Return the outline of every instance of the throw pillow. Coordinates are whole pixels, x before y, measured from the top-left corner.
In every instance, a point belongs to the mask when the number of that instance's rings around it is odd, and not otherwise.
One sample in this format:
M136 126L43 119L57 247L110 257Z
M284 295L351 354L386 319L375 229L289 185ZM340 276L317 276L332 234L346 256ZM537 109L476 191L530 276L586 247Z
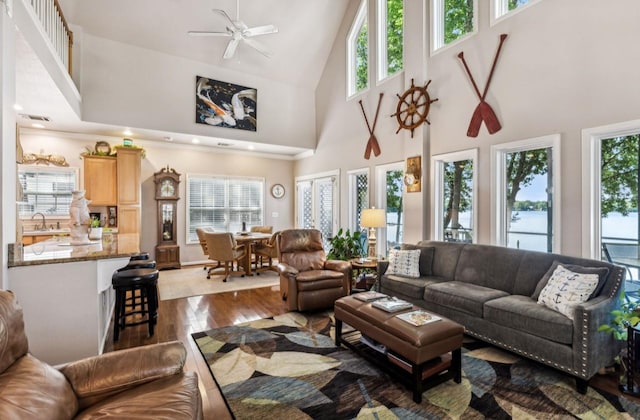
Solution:
M409 244L402 244L401 247L402 250L420 250L419 266L420 276L433 276L432 268L434 257L435 247L431 247Z
M389 253L389 265L386 274L394 274L402 276L415 278L420 277L419 264L420 254L420 250L398 250L392 249Z
M588 267L572 264L564 264L557 260L554 260L550 268L540 280L537 285L532 297L535 301L538 299L542 290L547 284L552 275L558 266L562 266L567 269L576 273L585 274L594 274L598 275L598 284L589 299L599 295L604 285L609 273L609 269L606 267Z
M571 271L559 265L554 272L546 285L542 290L538 299L538 303L563 314L573 320L574 318L574 307L579 304L587 301L595 289L598 283L598 275L594 274L582 274Z

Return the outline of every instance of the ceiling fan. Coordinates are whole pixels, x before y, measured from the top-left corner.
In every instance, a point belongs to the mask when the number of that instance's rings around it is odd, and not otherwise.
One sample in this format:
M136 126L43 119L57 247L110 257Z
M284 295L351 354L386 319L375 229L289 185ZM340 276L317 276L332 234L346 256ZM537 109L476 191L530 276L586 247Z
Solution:
M188 34L192 36L218 36L231 38L223 54L223 59L229 59L233 57L237 48L238 44L242 41L265 56L270 58L271 52L265 46L252 38L253 36L270 34L278 32L278 28L274 25L266 25L249 28L245 23L240 20L239 13L239 0L237 0L236 9L236 20L232 20L224 10L218 9L213 9L213 12L222 15L227 21L226 31L189 31Z

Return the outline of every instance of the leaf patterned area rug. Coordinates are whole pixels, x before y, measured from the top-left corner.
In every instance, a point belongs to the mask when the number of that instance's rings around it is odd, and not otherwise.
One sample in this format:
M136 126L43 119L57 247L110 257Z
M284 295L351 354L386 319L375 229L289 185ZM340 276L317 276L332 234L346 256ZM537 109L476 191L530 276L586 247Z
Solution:
M333 314L329 312L309 315L292 312L279 316L192 334L232 412L237 419L381 419L528 419L549 418L640 419L640 406L622 396L617 396L589 387L586 396L575 391L575 382L570 376L537 363L472 339L465 339L462 359L463 377L461 385L448 381L424 392L422 404L415 404L408 389L350 350L334 346Z

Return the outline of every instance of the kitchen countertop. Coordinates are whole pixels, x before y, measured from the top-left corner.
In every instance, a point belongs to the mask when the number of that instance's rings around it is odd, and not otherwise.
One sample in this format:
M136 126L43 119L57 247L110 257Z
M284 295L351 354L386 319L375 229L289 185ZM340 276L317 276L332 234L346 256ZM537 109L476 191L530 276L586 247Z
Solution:
M108 235L103 235L102 241L94 241L86 245L70 245L68 236L58 236L32 245L24 246L20 243L14 244L9 244L8 255L8 267L13 267L74 262L126 257L130 256L139 252L139 234L112 234L110 240Z

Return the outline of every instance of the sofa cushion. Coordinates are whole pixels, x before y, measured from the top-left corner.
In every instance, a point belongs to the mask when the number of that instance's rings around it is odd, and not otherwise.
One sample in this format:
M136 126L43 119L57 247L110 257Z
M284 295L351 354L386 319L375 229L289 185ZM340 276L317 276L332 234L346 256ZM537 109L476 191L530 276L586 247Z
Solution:
M15 362L0 375L0 419L72 419L78 409L78 402L70 385L62 373L30 355L26 354Z
M104 419L115 418L142 419L194 419L201 418L202 414L199 410L201 406L201 398L198 387L198 380L194 372L185 372L154 381L120 393L93 405L78 414L77 419L94 419L99 418Z
M446 279L431 277L426 277L412 278L394 275L385 274L382 281L386 292L392 295L398 294L420 300L423 298L425 286L438 282L446 281Z
M471 246L467 245L462 250L455 274L454 280L473 284L503 291L512 294L517 273L524 253L520 250L488 245L475 245Z
M410 244L402 244L401 247L402 250L420 250L419 266L420 276L430 276L433 274L432 269L433 262L435 249L434 247L423 246Z
M465 245L461 243L451 242L429 241L419 241L418 246L435 248L432 266L432 275L449 279L453 279L455 274L456 267L458 263L462 249Z
M493 323L520 331L525 331L539 337L563 344L572 344L573 338L573 325L572 321L558 312L541 305L528 296L512 295L491 300L485 303L484 310L484 319Z
M327 288L342 287L343 283L344 275L342 272L327 270L310 270L308 271L300 272L296 277L297 286L299 292L304 291L319 290Z
M551 266L540 280L537 285L535 290L531 297L536 301L539 297L541 292L546 285L558 266L561 265L566 269L576 273L585 274L594 274L598 275L598 282L595 289L589 298L590 299L599 295L605 283L610 270L606 267L586 267L574 264L568 264L562 263L555 259Z
M509 295L506 292L477 285L458 281L450 281L446 282L432 284L425 288L424 295L424 299L427 303L426 308L429 302L444 306L451 307L463 312L482 318L483 316L483 306L486 301Z
M402 276L415 278L420 277L419 262L421 250L399 250L393 249L389 251L389 265L386 272L388 274L394 274Z
M595 274L581 274L568 270L560 264L556 269L546 285L542 290L538 299L538 303L550 308L558 311L573 320L574 317L573 312L576 305L587 301L595 289L598 283L598 276Z
M0 373L9 367L19 358L28 352L28 344L27 337L24 330L23 313L22 309L19 305L13 292L9 291L4 291L0 296Z

